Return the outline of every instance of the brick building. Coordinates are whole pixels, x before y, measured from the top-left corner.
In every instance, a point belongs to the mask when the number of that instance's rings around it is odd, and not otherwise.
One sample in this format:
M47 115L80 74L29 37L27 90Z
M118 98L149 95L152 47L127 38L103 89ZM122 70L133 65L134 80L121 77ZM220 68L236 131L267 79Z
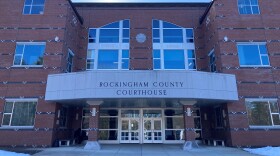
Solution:
M87 140L86 149L100 149L100 143L139 143L178 143L187 146L204 139L224 140L226 146L240 147L245 146L279 146L280 126L278 97L280 97L280 66L279 61L280 35L279 2L275 0L268 1L260 0L180 0L159 2L139 1L126 2L122 1L109 3L96 1L40 0L18 0L14 1L0 1L0 88L0 146L18 146L49 147L59 140Z

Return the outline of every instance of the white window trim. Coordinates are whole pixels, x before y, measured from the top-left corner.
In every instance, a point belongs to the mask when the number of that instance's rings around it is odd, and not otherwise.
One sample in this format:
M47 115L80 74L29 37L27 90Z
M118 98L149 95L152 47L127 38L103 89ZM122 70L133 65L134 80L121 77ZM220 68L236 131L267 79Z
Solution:
M167 21L159 20L159 28L153 28L151 29L156 29L160 31L160 37L158 38L153 38L152 36L152 42L154 39L158 39L161 41L158 43L154 43L153 41L153 50L159 50L160 52L160 58L153 58L153 63L154 61L154 59L160 59L160 69L154 69L153 67L153 70L189 70L196 71L197 69L197 64L195 48L194 42L192 43L188 43L186 40L191 38L187 38L186 30L188 29L195 30L192 28L186 28L179 26L181 28L165 28L168 29L182 29L183 34L183 42L181 43L164 43L163 40L163 22L165 22ZM185 68L183 69L165 69L164 64L164 50L183 50L184 52L184 58ZM196 68L194 69L189 69L189 60L195 60L196 66ZM193 58L189 58L188 55L188 50L194 50L194 53L195 57ZM194 34L194 30L192 35L195 36ZM154 19L152 20L156 20L158 19ZM168 23L170 23L170 22L166 22ZM177 26L176 24L173 25L175 25ZM171 24L173 24L172 22ZM193 38L194 41L194 37ZM153 66L154 68L154 65Z
M240 12L239 7L240 7L242 6L238 4L239 0L237 2L238 11L240 15L260 15L261 14L259 2L258 0L257 1L258 4L256 5L252 5L251 0L249 0L250 4L251 5L241 5L244 7L249 6L251 11L251 13L249 14L244 14ZM258 14L254 13L253 12L252 6L253 8L253 6L257 6L258 8Z
M270 59L268 54L269 54L267 47L267 43L265 42L237 42L236 45L237 48L239 44L240 45L257 45L258 47L258 51L260 59L261 64L263 64L262 61L261 56L263 56L265 55L260 53L260 49L259 47L260 45L264 45L266 46L267 54L266 54L268 58L269 64L270 65L242 65L240 64L239 55L238 57L240 67L271 67L270 63ZM238 56L239 54L238 51L238 47L237 50Z
M128 29L130 32L130 27L128 28L124 28L123 26L123 22L126 20L129 20L130 23L130 20L129 19L122 19L124 20L116 21L117 22L119 22L119 28L101 28L109 24L116 23L114 22L110 23L98 28L89 28L92 29L96 29L96 34L95 38L91 38L91 39L95 39L95 42L93 43L89 43L88 41L88 50L93 50L94 52L94 58L87 58L87 60L90 59L93 59L94 61L94 65L93 63L94 68L92 69L88 69L87 66L87 61L86 62L86 70L90 71L93 70L129 70L129 68L127 69L122 69L122 61L123 63L122 52L124 50L128 50L129 52L129 57L130 55L130 43L127 43L123 42L124 39L130 39L130 33L128 38L124 37L123 36L123 30L127 30ZM99 50L117 50L118 52L118 68L116 69L98 69L98 56ZM117 43L99 43L100 29L114 29L119 30L119 42ZM126 59L130 60L130 58L123 58ZM128 41L130 42L130 40ZM130 64L129 65L130 67Z
M5 113L3 112L2 116L2 120L1 124L0 129L30 129L34 128L36 120L36 112L35 110L34 124L31 126L10 126L11 124L11 119L9 125L1 125L3 124L4 116L3 118L4 114L10 114L12 115L14 110L14 103L17 102L37 102L36 109L37 110L38 103L38 99L34 98L25 98L23 99L5 99L5 103L8 102L13 102L13 104L12 113ZM12 116L10 117L12 118Z
M278 105L278 109L279 113L271 113L270 103L269 105L270 116L272 123L272 125L270 126L265 125L261 125L253 126L249 124L249 116L247 115L248 120L249 128L256 129L262 129L266 128L271 129L280 129L280 125L274 125L273 118L272 119L272 114L278 114L280 119L280 110L279 105ZM246 101L251 102L276 102L278 104L278 100L273 98L264 98L260 99L256 98L246 98L245 101L246 103ZM246 107L246 111L248 114L248 111Z
M45 50L43 54L43 58L44 56L44 54L46 50L46 42L18 42L17 41L15 50L14 54L13 63L12 67L31 67L29 68L36 67L43 67L43 64L41 65L14 65L15 60L15 56L18 55L20 54L16 54L16 51L17 45L25 45L23 46L28 45L43 45L45 46ZM25 52L25 47L22 55L21 53L22 58L21 59L21 64L22 64L23 57ZM44 64L44 61L43 62Z
M45 6L46 0L45 1L43 5L34 5L33 2L35 0L32 0L31 4L29 5L24 4L26 3L26 0L24 2L23 10L22 14L25 15L43 15L44 14L45 10ZM41 14L33 14L31 13L33 6L43 6L43 10L42 11L44 13ZM30 8L29 13L24 13L24 9L26 6L30 6Z

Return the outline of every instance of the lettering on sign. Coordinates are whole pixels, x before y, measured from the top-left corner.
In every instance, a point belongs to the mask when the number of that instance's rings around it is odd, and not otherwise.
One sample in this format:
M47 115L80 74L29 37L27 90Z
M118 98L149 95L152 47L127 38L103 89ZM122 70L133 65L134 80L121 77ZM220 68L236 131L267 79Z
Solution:
M118 96L159 96L168 95L168 89L175 88L183 88L184 84L183 82L149 82L146 81L142 82L99 82L97 87L102 88L115 89L115 94Z

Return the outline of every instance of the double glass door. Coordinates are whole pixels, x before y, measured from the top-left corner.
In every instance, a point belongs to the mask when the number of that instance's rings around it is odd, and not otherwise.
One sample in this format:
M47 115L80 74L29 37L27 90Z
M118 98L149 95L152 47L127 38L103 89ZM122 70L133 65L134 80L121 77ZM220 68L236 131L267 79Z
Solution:
M121 127L120 134L120 143L162 143L163 141L163 135L162 110L148 110L142 109L144 110L121 110L120 129Z
M161 143L163 142L162 135L162 119L150 118L146 119L143 119L143 143Z
M131 118L127 118L125 119L121 119L121 138L120 142L123 143L140 143L139 130L139 119Z

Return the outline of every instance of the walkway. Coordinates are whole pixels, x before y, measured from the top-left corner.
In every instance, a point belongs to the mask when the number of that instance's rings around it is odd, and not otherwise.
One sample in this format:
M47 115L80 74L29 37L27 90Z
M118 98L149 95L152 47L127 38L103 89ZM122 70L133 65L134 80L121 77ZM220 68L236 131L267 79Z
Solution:
M205 156L203 155L210 156L253 156L253 155L239 149L234 148L220 147L204 146L197 149L194 149L190 151L184 151L181 149L181 145L175 145L153 144L142 144L144 145L136 144L120 144L116 145L102 145L102 150L98 151L93 151L83 150L83 146L77 147L67 147L51 148L47 148L43 151L34 155L35 156Z

